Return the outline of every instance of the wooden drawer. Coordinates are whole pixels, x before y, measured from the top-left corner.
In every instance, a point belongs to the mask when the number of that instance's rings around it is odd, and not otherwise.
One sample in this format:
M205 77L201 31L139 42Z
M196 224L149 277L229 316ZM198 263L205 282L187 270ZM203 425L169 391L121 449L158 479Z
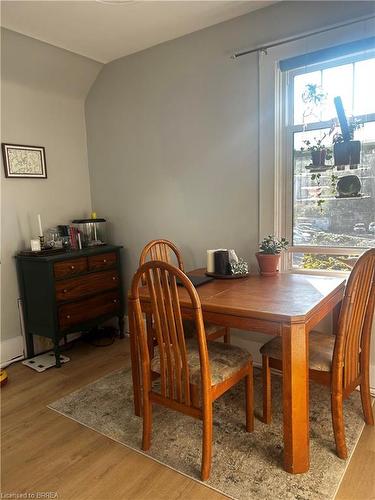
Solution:
M72 259L54 263L54 270L55 278L58 279L72 276L87 271L87 261L86 257L81 257L83 258Z
M56 282L55 287L57 301L62 301L79 299L91 294L108 290L118 287L120 279L116 269L112 271L105 271L89 274L66 280Z
M88 299L81 301L60 306L58 309L58 313L60 330L65 330L69 328L108 314L114 314L118 311L120 311L120 296L119 291L116 291L104 293Z
M94 256L90 256L88 259L88 264L89 270L96 270L105 269L109 267L114 267L116 264L117 260L117 256L115 252L110 252L112 253L107 253L99 254Z

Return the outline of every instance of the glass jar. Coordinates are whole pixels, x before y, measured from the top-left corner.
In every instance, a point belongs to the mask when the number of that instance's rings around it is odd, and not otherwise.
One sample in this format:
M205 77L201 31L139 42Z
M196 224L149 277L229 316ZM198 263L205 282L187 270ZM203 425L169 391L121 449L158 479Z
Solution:
M82 247L86 247L102 245L106 244L107 240L106 231L106 220L101 218L97 218L95 219L77 219L72 221L73 226L76 227L79 232L81 240Z

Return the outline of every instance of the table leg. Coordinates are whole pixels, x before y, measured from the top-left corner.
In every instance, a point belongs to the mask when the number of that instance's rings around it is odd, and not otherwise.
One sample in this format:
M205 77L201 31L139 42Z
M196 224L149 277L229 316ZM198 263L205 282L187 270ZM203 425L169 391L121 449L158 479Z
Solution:
M132 373L133 391L134 412L136 416L141 416L141 385L140 378L139 359L139 355L134 322L134 317L131 305L129 301L128 307L129 327L130 346L131 360Z
M304 324L284 324L282 330L283 399L284 450L284 468L287 472L294 473L300 473L307 472L309 468L309 388L308 365L308 338Z

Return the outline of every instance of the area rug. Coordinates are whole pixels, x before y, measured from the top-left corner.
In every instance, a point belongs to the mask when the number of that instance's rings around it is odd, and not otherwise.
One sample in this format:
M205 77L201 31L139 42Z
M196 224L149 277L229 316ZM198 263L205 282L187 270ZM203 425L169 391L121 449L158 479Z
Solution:
M210 480L204 483L228 496L238 499L299 499L329 499L334 497L348 463L339 459L335 454L331 420L329 391L311 383L310 392L310 407L311 467L308 473L297 475L287 474L282 467L283 452L281 398L281 378L273 375L273 421L271 425L265 425L256 417L254 433L245 433L244 386L240 383L214 403L214 437L212 470ZM131 371L117 371L98 380L49 405L50 408L122 444L140 452L142 432L142 419L133 415ZM196 480L200 479L201 441L201 422L189 417L154 405L152 445L147 455L167 466ZM359 393L354 392L345 405L346 438L349 454L353 451L364 425L362 417ZM255 370L255 406L258 417L262 407L261 381L260 372Z

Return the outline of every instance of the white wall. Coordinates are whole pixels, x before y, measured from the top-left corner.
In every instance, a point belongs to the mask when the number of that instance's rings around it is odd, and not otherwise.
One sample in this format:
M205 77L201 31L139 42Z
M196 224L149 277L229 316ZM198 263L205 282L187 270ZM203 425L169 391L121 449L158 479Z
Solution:
M95 210L111 221L113 241L125 245L125 276L127 285L137 265L140 251L146 242L154 238L165 237L174 241L182 249L187 269L204 265L206 248L224 247L235 248L240 255L253 264L259 236L258 135L258 68L257 53L234 61L229 56L237 50L318 28L371 12L374 7L368 2L283 2L117 60L105 66L90 91L86 103L89 162L93 203ZM268 208L273 209L272 199Z
M255 47L264 43L372 13L375 7L369 2L283 2L115 61L105 66L90 91L86 104L89 163L93 204L96 210L111 221L113 241L125 246L125 276L127 286L137 265L140 252L145 243L154 238L163 237L173 240L182 249L187 269L204 265L206 248L224 247L235 248L239 254L255 265L254 256L259 238L259 220L261 215L268 220L273 214L273 192L259 214L258 129L258 61L256 53L234 61L229 56L240 49ZM250 338L258 342L249 347L258 358L258 346L269 338L259 334ZM244 333L236 335L236 342L244 342L248 337Z
M7 30L2 30L2 83L1 94L2 116L2 142L42 146L46 148L47 179L5 179L2 167L1 198L2 228L1 248L2 252L2 307L1 322L3 361L22 345L19 341L20 329L17 302L19 296L16 275L14 254L29 246L30 238L37 236L36 214L40 213L45 228L69 222L73 218L87 216L91 210L91 201L87 160L86 132L84 114L84 98L102 65L85 58Z

